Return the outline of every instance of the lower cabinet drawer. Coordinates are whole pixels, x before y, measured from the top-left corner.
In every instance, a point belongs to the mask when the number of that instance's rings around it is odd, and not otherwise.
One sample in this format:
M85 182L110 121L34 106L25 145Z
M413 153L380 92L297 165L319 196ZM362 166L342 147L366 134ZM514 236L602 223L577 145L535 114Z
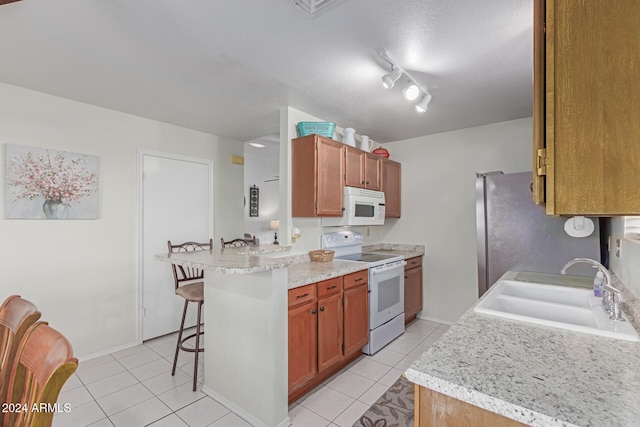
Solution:
M292 307L297 305L306 303L315 300L316 296L316 283L288 290L288 307Z
M342 290L342 276L323 281L317 283L317 296L319 299L322 298L340 293Z

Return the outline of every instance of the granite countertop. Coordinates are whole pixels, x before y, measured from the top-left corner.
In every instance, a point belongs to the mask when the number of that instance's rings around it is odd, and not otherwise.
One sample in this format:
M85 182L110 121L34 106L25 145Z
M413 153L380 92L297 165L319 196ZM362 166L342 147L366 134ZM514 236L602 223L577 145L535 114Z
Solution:
M248 246L236 248L217 248L207 251L178 252L155 255L154 260L205 270L216 271L226 274L248 274L256 272L284 268L293 262L297 262L301 254L291 251L291 246L271 245L262 245L258 246Z
M335 260L328 262L311 262L311 261L295 263L288 266L288 287L290 289L348 274L359 271L368 269L368 264L359 262Z
M407 259L418 256L423 256L425 253L425 245L392 244L394 243L378 243L380 244L368 245L363 246L363 252L375 252L384 253L402 256L403 258Z
M209 251L181 252L155 255L155 260L199 269L217 271L227 274L248 274L256 272L284 268L288 268L288 285L289 289L347 274L367 269L369 264L335 259L330 262L311 262L307 251L293 251L291 246L271 245L260 245L235 248L215 248ZM363 250L376 251L398 255L408 258L424 255L424 245L406 245L382 243L363 247Z
M415 361L406 372L406 378L417 384L532 426L638 426L640 416L640 343L620 340L483 315L475 313L472 306L445 335ZM508 272L502 278L515 278L516 272ZM613 275L615 287L621 287L619 280Z

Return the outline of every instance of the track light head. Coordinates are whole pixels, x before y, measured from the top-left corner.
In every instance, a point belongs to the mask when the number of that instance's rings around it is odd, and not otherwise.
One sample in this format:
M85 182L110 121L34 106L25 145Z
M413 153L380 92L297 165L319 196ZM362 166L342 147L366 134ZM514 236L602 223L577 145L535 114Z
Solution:
M432 96L427 92L418 104L414 105L417 112L423 113L427 111L428 105L430 102L432 98Z
M412 101L416 99L419 95L420 94L420 90L417 85L413 84L411 84L404 88L403 91L404 95L407 100Z
M395 66L390 73L386 74L382 77L383 86L387 89L391 89L394 85L395 82L399 79L402 74L402 70L400 68L396 67Z

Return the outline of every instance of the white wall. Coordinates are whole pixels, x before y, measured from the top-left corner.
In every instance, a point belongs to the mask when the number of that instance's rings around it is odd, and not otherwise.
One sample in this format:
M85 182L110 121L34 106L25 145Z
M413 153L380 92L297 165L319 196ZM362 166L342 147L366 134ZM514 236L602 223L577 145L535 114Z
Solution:
M507 173L531 170L531 143L532 127L531 118L527 118L385 144L393 159L402 163L402 217L393 224L383 238L385 242L418 243L427 246L424 261L424 296L422 317L453 323L477 299L477 264L475 190L475 173L501 170Z
M611 219L610 258L610 268L631 291L636 298L640 298L640 241L634 240L624 239L624 217L617 217ZM621 244L620 257L616 257L616 252L615 245L616 239L621 239Z
M78 357L88 356L133 344L138 340L137 265L137 149L141 148L210 159L214 160L215 178L215 221L214 238L242 233L242 168L231 166L231 154L242 155L243 147L240 142L60 98L0 83L0 144L15 144L90 154L100 157L99 195L99 220L7 220L0 214L2 277L0 284L0 300L11 294L19 294L35 303L43 313L43 318L69 338ZM187 208L189 203L178 195L166 195ZM4 200L5 184L0 186L0 200ZM5 163L3 148L0 162Z

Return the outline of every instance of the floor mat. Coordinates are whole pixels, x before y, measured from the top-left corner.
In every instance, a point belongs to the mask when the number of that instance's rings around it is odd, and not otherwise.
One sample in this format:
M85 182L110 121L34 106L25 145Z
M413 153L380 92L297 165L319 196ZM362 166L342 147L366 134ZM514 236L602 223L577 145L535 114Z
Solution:
M400 377L358 420L352 427L413 427L414 423L414 384L410 382L402 376Z

